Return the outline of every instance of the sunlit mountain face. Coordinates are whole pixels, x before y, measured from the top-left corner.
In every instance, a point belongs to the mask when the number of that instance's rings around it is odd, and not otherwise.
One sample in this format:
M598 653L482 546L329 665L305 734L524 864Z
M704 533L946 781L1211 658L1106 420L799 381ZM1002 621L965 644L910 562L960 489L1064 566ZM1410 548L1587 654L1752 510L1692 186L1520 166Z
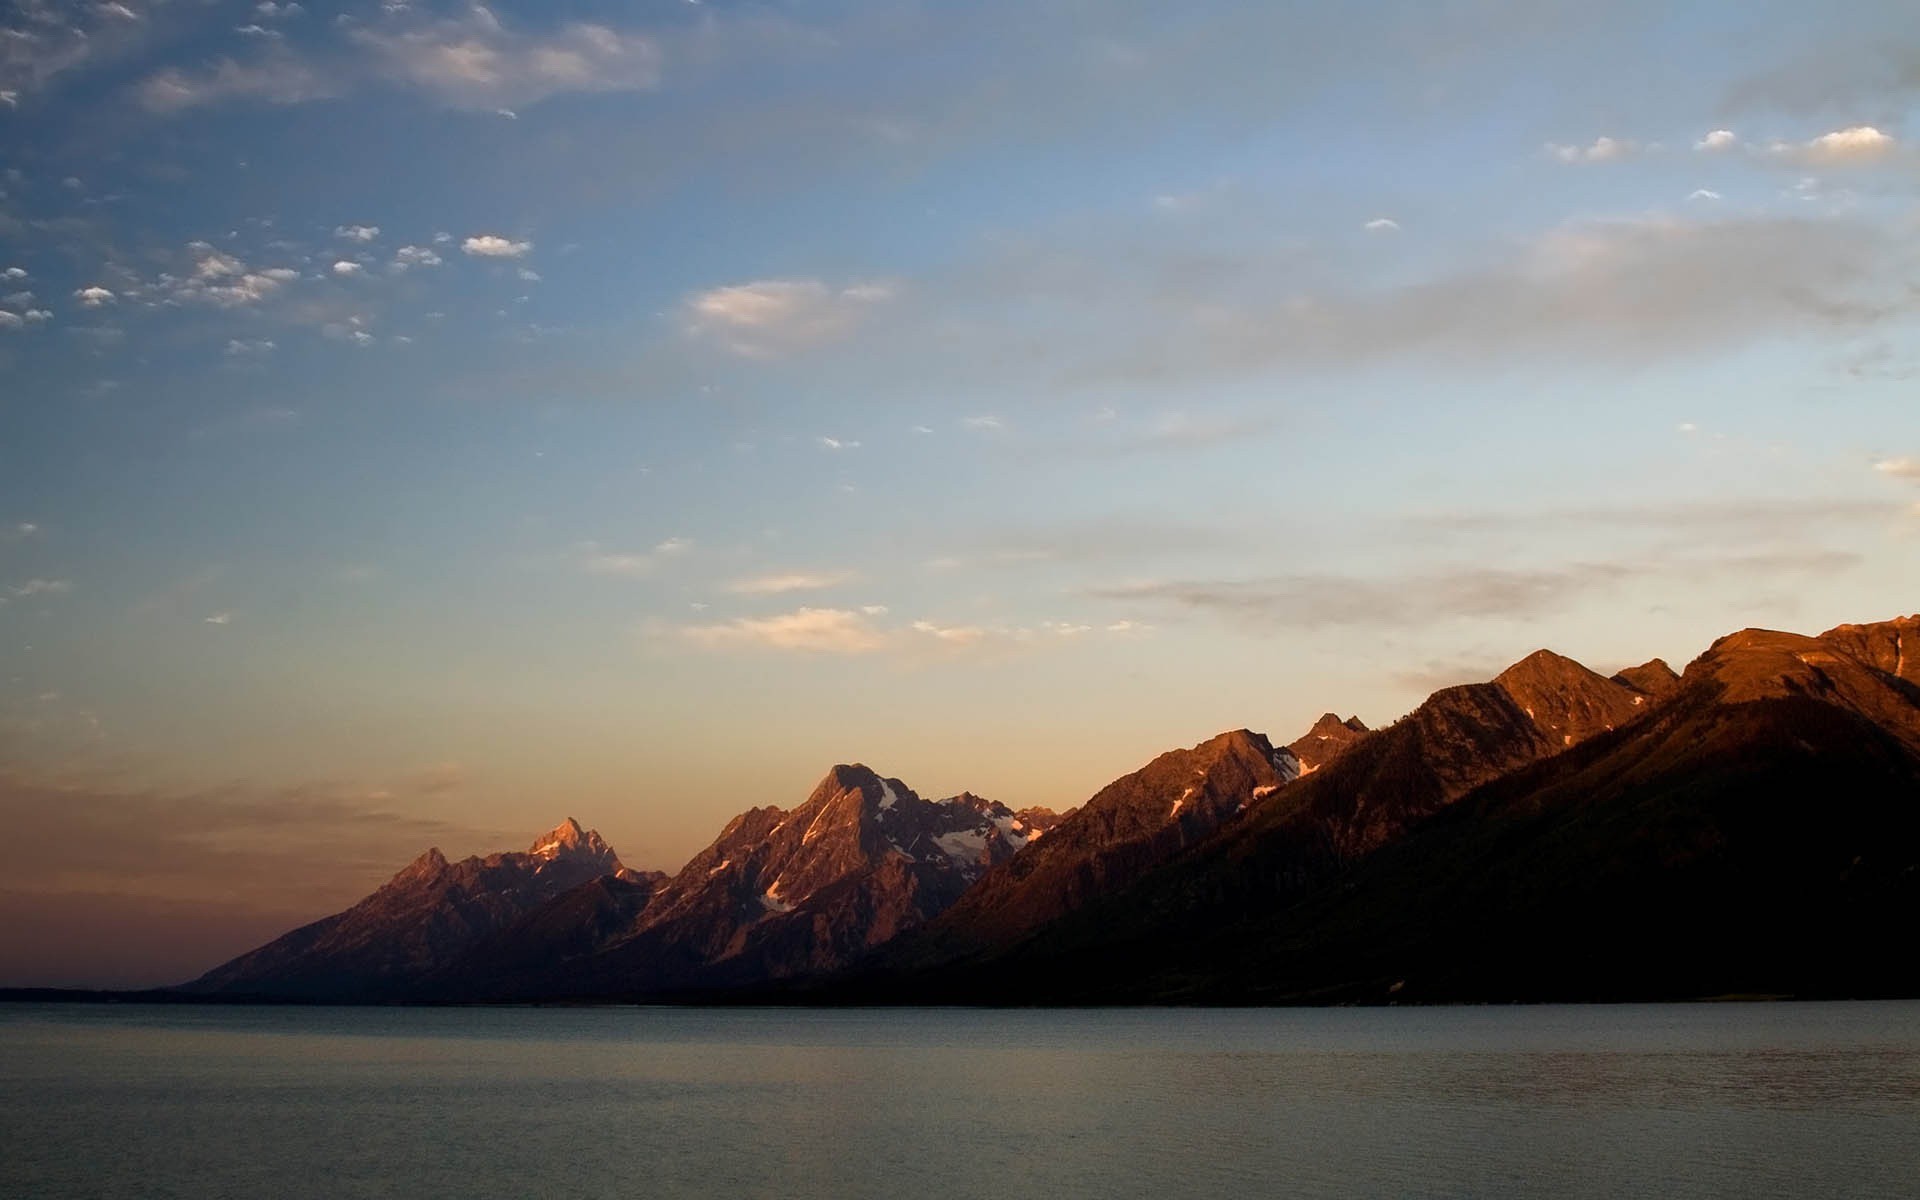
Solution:
M913 936L912 969L976 950L986 928L1034 930L1211 843L1293 788L1340 810L1339 778L1417 783L1341 833L1377 849L1500 772L1587 750L1688 694L1688 666L1731 629L1817 630L1914 611L1920 582L1920 435L1912 416L1917 16L1911 4L1565 3L833 4L29 0L0 7L0 814L17 833L0 853L0 986L175 984L373 896L429 845L442 851L419 885L467 916L374 965L333 944L354 971L444 972L484 943L515 964L563 926L588 958L684 903L682 980L796 977ZM827 764L865 761L913 783L894 809L865 777L840 781L843 859L807 869L818 921L735 862L695 905L684 872L739 813L796 806ZM1821 651L1910 683L1915 637L1882 621ZM1175 747L1189 780L1099 796ZM1772 657L1726 688L1770 688L1799 669ZM546 858L535 835L569 812L606 836L564 826ZM1421 741L1439 716L1488 742ZM1346 914L1357 931L1403 911L1385 901ZM1423 707L1467 683L1466 709Z

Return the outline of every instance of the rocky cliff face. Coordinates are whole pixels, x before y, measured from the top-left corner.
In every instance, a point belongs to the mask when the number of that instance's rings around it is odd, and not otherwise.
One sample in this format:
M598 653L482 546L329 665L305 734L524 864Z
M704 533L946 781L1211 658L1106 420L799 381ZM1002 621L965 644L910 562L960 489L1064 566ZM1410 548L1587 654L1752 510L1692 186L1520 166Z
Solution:
M1099 791L1038 844L987 875L979 885L901 953L914 961L940 961L1011 943L1097 897L1119 889L1217 832L1223 824L1300 777L1302 765L1290 750L1274 748L1263 735L1237 729L1186 750L1171 751Z

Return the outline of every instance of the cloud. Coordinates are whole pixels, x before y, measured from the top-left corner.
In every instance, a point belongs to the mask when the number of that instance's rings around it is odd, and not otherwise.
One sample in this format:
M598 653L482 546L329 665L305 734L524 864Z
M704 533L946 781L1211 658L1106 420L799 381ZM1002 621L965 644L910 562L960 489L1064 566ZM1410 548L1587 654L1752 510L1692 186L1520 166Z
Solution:
M1886 157L1896 148L1897 142L1893 137L1870 126L1856 126L1823 134L1806 143L1805 149L1814 161L1829 163L1872 161Z
M531 105L557 94L653 90L660 82L662 54L652 39L599 24L572 21L545 35L511 31L487 8L476 3L455 17L409 26L382 25L353 28L348 37L370 54L375 72L381 77L425 92L449 107L490 112Z
M1686 198L1690 201L1718 201L1722 199L1722 195L1718 192L1710 189L1701 188L1694 191Z
M73 589L73 584L69 580L58 579L32 578L21 584L11 586L6 589L6 596L16 599L21 599L36 596L55 596L69 594Z
M531 241L516 241L496 235L482 234L467 237L462 244L462 251L471 256L499 258L518 258L527 254L532 248Z
M819 436L816 440L821 447L830 451L837 451L845 449L858 449L862 444L857 440L845 440L827 436Z
M806 590L819 590L837 587L856 580L859 575L850 571L833 571L829 572L787 572L741 579L728 584L727 590L736 594L757 595L774 595ZM863 608L863 613L874 615Z
M331 270L337 276L353 276L362 274L364 270L363 265L357 262L342 260L333 263Z
M582 568L592 574L631 577L639 577L652 573L663 561L681 556L691 551L695 544L690 538L670 537L658 543L647 553L604 551L595 543L590 542L583 545Z
M100 285L91 285L74 291L74 297L85 308L98 308L117 301L116 293Z
M887 636L871 624L864 614L850 610L802 607L793 612L765 618L740 617L725 623L684 627L680 632L684 639L706 648L758 647L815 654L867 654L881 651L889 645Z
M1336 370L1418 353L1429 366L1455 362L1475 368L1534 354L1562 363L1573 357L1618 367L1753 342L1785 331L1800 336L1826 329L1853 334L1910 310L1916 298L1906 284L1916 266L1913 248L1885 227L1850 217L1658 218L1579 222L1552 229L1481 265L1408 283L1369 289L1277 287L1254 265L1226 267L1204 295L1148 297L1148 304L1105 305L1100 299L1104 270L1090 263L1081 275L1047 279L1044 291L1016 298L1030 305L1072 303L1106 323L1100 339L1045 348L1049 356L1076 355L1084 361L1064 367L1064 383L1170 385L1184 377L1321 367Z
M1591 143L1584 146L1554 143L1549 143L1546 148L1551 156L1564 163L1592 163L1612 161L1624 158L1633 153L1637 148L1635 143L1607 136L1599 136Z
M1351 627L1422 628L1458 619L1522 619L1559 611L1588 596L1601 594L1647 578L1679 574L1694 580L1710 573L1756 576L1836 572L1859 562L1855 554L1814 548L1725 555L1689 554L1662 561L1572 563L1534 569L1471 566L1411 572L1398 577L1376 578L1335 574L1303 574L1252 579L1147 581L1094 588L1088 594L1102 599L1154 604L1214 617L1254 631Z
M1732 131L1725 129L1716 129L1706 134L1693 145L1696 150L1706 152L1718 152L1730 150L1738 147L1739 139Z
M1893 458L1880 461L1875 464L1876 471L1890 478L1906 482L1920 484L1920 460L1909 458Z
M225 57L204 70L192 72L178 68L166 68L146 78L134 89L138 101L153 114L169 115L235 99L259 99L275 104L290 105L335 98L349 92L351 80L325 73L276 44L256 62L244 63Z
M1385 233L1398 232L1402 229L1397 221L1386 217L1379 217L1369 220L1364 224L1363 229L1368 232Z
M229 625L234 619L236 614L231 611L220 611L203 618L204 623L219 626Z
M1901 147L1896 138L1874 127L1862 125L1833 130L1803 142L1773 140L1756 150L1762 157L1800 167L1841 167L1867 165L1891 158Z
M362 225L356 224L337 226L334 231L335 238L363 243L369 243L376 239L381 231L378 225Z
M926 620L919 620L912 623L910 627L914 632L931 637L940 642L955 646L969 646L977 644L994 635L993 631L977 626L945 626Z
M883 605L869 605L854 609L804 607L771 617L741 617L724 622L679 627L670 631L681 640L709 650L762 649L793 653L858 656L888 653L911 659L944 658L959 653L996 653L1043 642L1076 638L1094 631L1095 627L1085 622L1047 620L1034 625L951 624L926 618L886 627L877 621L890 611ZM1147 628L1131 621L1108 626L1108 633L1122 633Z
M992 415L976 415L962 418L960 422L962 428L972 431L981 432L1004 432L1007 424L1000 418Z
M690 296L684 303L688 330L694 336L709 339L744 357L767 357L823 344L842 338L878 306L894 298L893 286L876 282L861 282L835 288L815 278L761 280L710 289Z
M429 247L412 245L399 247L390 266L397 270L405 270L416 266L423 267L436 267L442 265L443 260L440 255Z

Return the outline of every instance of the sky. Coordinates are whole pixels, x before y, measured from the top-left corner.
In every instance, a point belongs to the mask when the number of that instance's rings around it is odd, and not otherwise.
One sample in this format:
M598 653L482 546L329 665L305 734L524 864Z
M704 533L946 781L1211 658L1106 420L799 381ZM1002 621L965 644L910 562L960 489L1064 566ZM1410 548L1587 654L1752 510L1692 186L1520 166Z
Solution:
M1484 678L1542 645L1609 672L1660 654L1679 667L1724 633L1751 625L1809 631L1920 610L1920 120L1920 9L1909 3L1565 3L1555 0L1319 4L869 0L323 4L274 0L0 0L0 819L0 985L171 983L361 896L431 844L454 856L520 847L569 814L603 833L632 867L674 870L746 807L798 804L832 763L861 761L920 790L1066 808L1162 751L1243 726L1289 741L1325 710L1386 724L1441 686Z

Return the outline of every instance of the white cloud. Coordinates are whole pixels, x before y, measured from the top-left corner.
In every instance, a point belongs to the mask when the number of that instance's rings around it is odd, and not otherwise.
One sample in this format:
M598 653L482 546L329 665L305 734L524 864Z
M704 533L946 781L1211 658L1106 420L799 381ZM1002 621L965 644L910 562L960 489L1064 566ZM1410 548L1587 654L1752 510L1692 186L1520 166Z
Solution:
M23 328L25 324L24 318L20 315L6 310L0 310L0 329L6 329L10 330Z
M729 584L727 590L736 594L757 595L775 595L798 591L827 589L851 582L858 577L855 573L846 571L829 572L787 572L742 579ZM877 607L882 614L886 610L881 606L870 606L860 611L868 615L878 615L872 610Z
M802 607L790 613L762 618L737 618L729 622L685 627L679 632L687 640L707 648L759 647L806 653L863 654L884 650L889 643L885 633L873 627L861 613L849 610Z
M1638 147L1632 142L1601 135L1587 146L1552 143L1548 144L1547 151L1559 161L1566 163L1587 163L1613 161L1626 157Z
M1881 461L1875 464L1875 471L1895 479L1920 484L1920 460L1908 458L1895 458Z
M960 423L963 428L974 431L985 432L1000 432L1005 430L1006 426L1003 420L997 416L987 415L963 417Z
M872 309L894 298L895 290L889 283L861 282L836 289L817 279L768 279L710 289L691 296L685 303L690 333L717 341L733 352L746 357L763 357L831 342L849 333Z
M1706 134L1693 145L1697 151L1714 152L1729 150L1738 146L1739 140L1731 130L1717 129Z
M1897 144L1894 138L1871 126L1857 126L1830 132L1815 138L1806 144L1806 150L1817 161L1835 163L1869 161L1884 158L1894 150Z
M462 251L470 256L504 258L518 258L528 253L532 248L531 241L517 241L491 234L468 236L462 243Z
M367 243L376 239L380 232L380 227L375 225L356 225L337 226L334 231L334 235L338 238L363 243Z
M1722 199L1722 195L1718 192L1710 189L1701 188L1689 193L1688 201L1718 201Z
M821 447L830 451L837 451L845 449L856 449L861 446L861 442L857 440L845 440L827 436L820 436L815 439Z
M1397 221L1386 217L1378 217L1366 222L1363 227L1368 232L1398 232L1402 229Z
M27 278L29 274L25 269L17 266L11 266L0 272L0 277L9 280L18 280Z
M345 260L333 262L332 273L338 276L353 276L362 274L364 270L363 265L357 262Z
M390 266L397 270L405 270L415 266L424 267L436 267L442 265L443 260L440 255L428 247L413 245L399 247Z
M113 291L98 285L91 285L74 291L74 296L84 308L97 308L116 302L117 296Z

